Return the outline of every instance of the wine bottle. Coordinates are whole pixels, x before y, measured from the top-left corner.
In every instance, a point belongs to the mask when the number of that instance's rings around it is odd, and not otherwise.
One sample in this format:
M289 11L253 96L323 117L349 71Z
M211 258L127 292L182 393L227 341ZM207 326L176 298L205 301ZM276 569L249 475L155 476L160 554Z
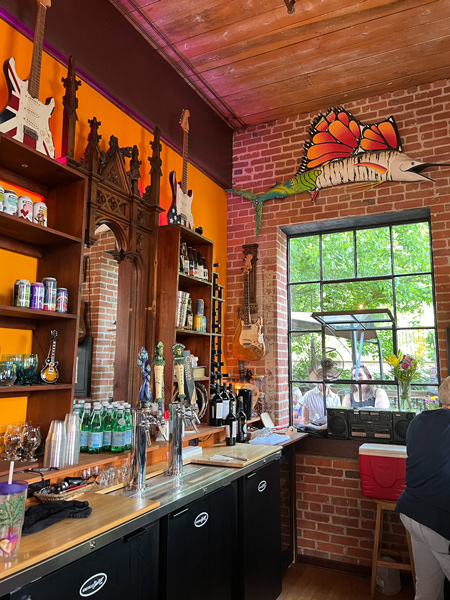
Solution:
M226 384L223 384L221 390L221 395L223 403L223 418L224 420L227 416L229 412L230 406L230 398L228 394Z
M216 383L216 409L215 413L216 417L216 426L222 426L223 424L224 417L223 408L223 400L221 392L221 388L220 383Z
M194 274L194 264L193 251L192 247L190 247L188 248L189 268L189 276L193 276Z
M226 444L229 446L233 446L236 444L237 434L237 419L234 410L234 402L233 399L230 403L230 408L225 420L226 432Z
M192 301L190 297L188 300L186 314L185 327L188 329L192 330L193 328L193 318L192 305Z
M239 407L237 415L237 442L241 443L245 443L247 440L247 417L244 411L243 406L243 401L241 398L239 401Z
M201 279L204 279L203 270L203 264L201 255L199 251L198 250L196 254L197 258L197 274L196 276Z

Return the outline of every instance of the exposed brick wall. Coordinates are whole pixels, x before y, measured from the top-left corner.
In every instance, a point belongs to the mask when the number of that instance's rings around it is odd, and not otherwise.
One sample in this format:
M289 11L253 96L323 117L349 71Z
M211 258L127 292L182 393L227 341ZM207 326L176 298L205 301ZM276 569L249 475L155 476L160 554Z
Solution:
M358 460L301 455L296 456L296 516L297 554L305 556L354 564L367 567L371 566L376 511L374 502L362 495ZM383 533L383 547L399 550L406 550L406 540L404 528L396 512L387 512L385 515Z
M94 338L91 383L91 401L97 401L106 400L113 395L114 375L115 342L116 338L115 324L117 313L118 264L107 252L115 249L115 239L113 233L109 231L101 234L95 244L90 248L85 250L85 255L88 259L86 279L82 287L82 299L88 303L88 334Z
M427 171L436 182L408 183L388 183L362 193L350 184L320 191L315 205L307 193L280 200L267 201L264 205L260 236L255 239L255 213L250 201L230 194L228 202L227 357L227 366L230 373L238 373L237 361L231 356L231 341L233 337L233 312L243 301L242 245L257 242L259 246L257 302L265 323L264 330L267 353L265 359L250 364L255 374L265 376L266 407L277 424L287 424L289 419L288 398L288 362L286 296L286 240L279 227L285 225L390 212L430 206L435 275L439 350L441 377L447 376L446 328L450 323L450 167ZM374 514L373 503L361 495L357 462L299 456L297 460L298 553L368 566L373 542ZM414 159L426 162L450 162L449 80L441 81L344 105L362 123L375 123L394 115L397 124L404 151ZM276 182L288 180L296 171L303 155L303 148L314 113L253 127L235 135L233 187L264 192ZM393 520L386 525L394 542L404 546L403 528L394 514Z
M227 341L227 364L229 372L238 373L237 361L231 357L231 341L233 337L233 312L243 302L242 244L259 243L258 260L257 303L264 320L264 333L267 350L266 358L250 364L254 373L265 376L266 408L278 424L288 423L288 358L286 302L286 240L279 226L388 212L428 206L431 210L441 376L447 375L447 358L445 330L450 320L450 261L449 231L450 225L450 168L435 168L427 172L436 182L406 183L387 183L368 191L361 192L355 185L343 185L321 191L314 205L307 193L279 200L271 200L264 203L260 236L255 239L255 211L250 201L230 194L228 201L228 218ZM414 159L429 162L450 162L449 80L437 82L344 105L362 123L380 122L393 114L397 124L404 151ZM303 148L314 113L301 115L283 120L253 127L235 135L233 187L264 192L277 182L289 179L296 171L303 155Z

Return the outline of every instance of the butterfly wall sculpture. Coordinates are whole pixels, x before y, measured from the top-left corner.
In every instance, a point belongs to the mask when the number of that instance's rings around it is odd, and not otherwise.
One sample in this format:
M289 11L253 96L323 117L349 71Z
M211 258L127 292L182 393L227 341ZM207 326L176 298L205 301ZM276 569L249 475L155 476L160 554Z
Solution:
M284 183L278 183L266 192L258 193L233 188L227 191L249 199L255 207L256 215L256 237L260 231L263 203L270 199L278 199L308 191L314 203L321 189L348 183L361 183L368 182L370 188L388 181L417 182L431 179L422 174L423 170L431 166L449 166L442 163L425 163L414 160L402 152L399 134L393 116L377 124L363 124L356 120L350 112L343 108L333 108L325 115L320 115L313 121L310 132L310 139L305 142L303 159L299 169L292 179Z

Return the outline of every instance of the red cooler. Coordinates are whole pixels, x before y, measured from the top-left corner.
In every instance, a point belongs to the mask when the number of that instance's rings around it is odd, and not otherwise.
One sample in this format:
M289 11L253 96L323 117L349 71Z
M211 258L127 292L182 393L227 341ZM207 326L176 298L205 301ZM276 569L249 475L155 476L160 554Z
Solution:
M359 451L359 461L362 491L363 495L369 498L396 501L405 488L406 450L405 446L397 445L375 444L365 443L360 446Z

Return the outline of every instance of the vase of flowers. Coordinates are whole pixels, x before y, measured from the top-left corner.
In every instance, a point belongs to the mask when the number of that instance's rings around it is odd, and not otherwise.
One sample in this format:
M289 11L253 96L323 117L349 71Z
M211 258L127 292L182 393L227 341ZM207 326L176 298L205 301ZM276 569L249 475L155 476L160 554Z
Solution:
M418 361L409 355L406 355L400 352L398 355L392 354L385 361L392 367L393 373L397 379L399 384L400 402L400 411L408 411L412 410L411 393L411 382L418 369Z

